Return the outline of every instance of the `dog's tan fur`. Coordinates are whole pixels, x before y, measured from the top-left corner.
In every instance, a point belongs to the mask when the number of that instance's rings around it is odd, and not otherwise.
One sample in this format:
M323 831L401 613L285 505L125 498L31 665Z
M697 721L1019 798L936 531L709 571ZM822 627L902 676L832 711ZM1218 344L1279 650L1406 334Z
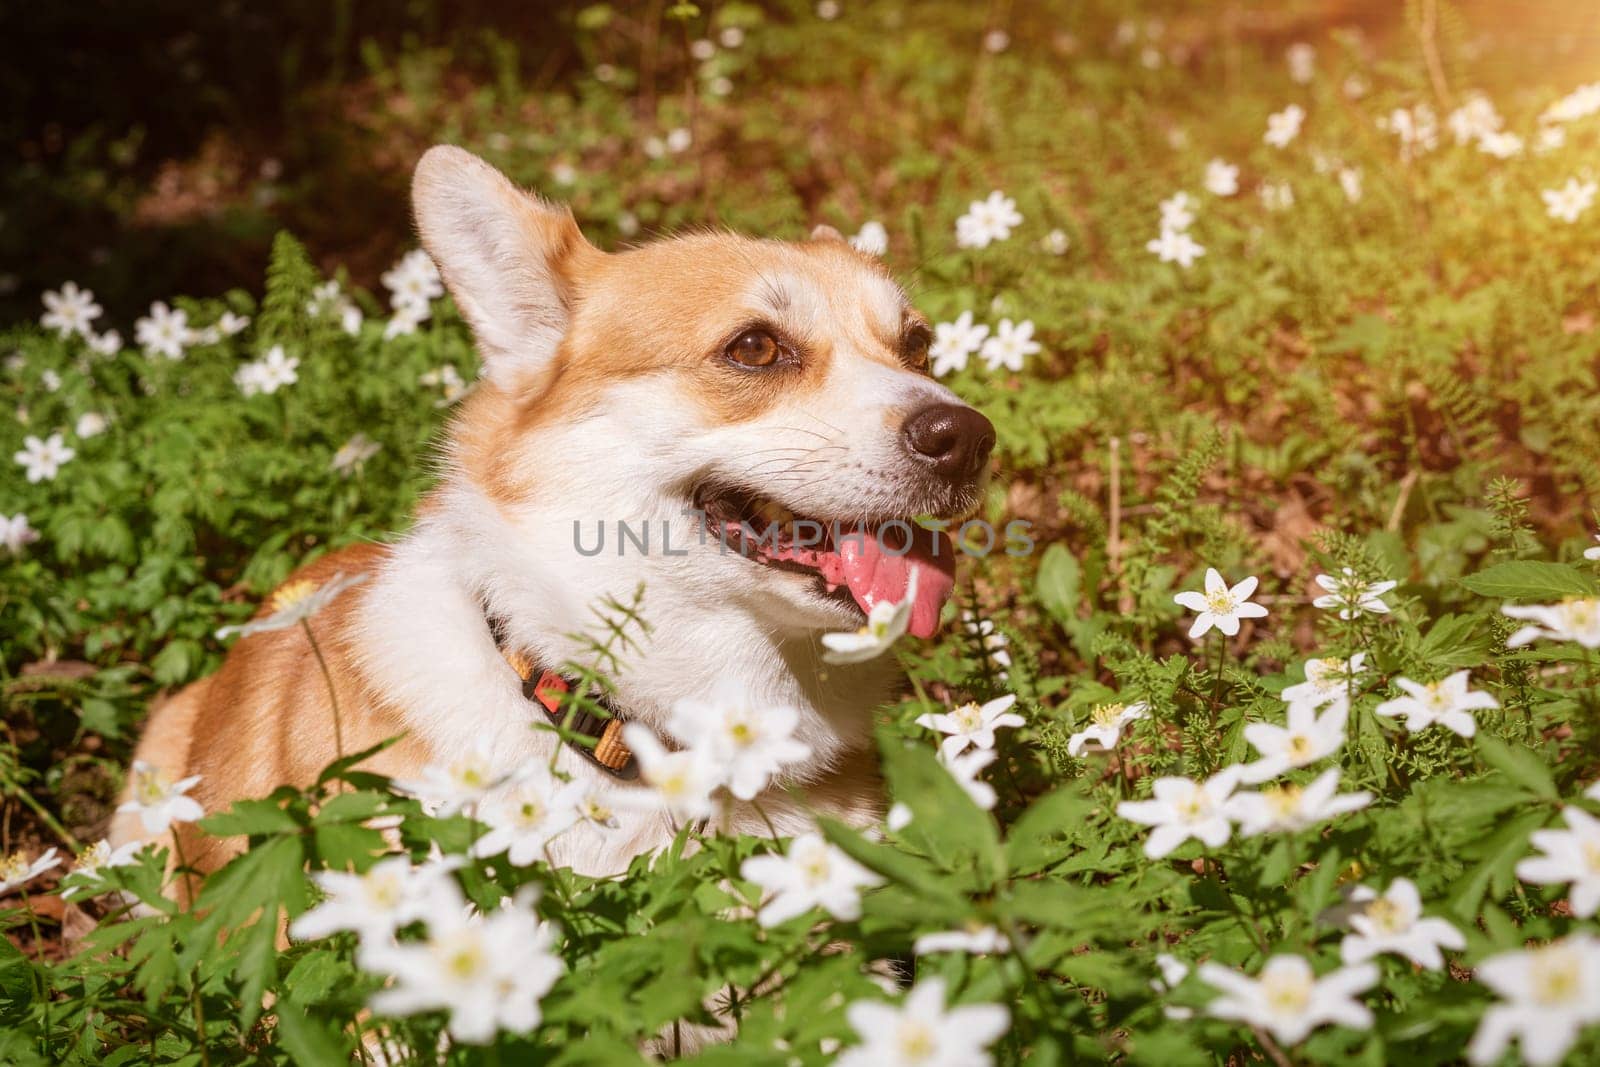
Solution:
M547 759L551 738L531 731L532 717L473 610L478 597L509 617L515 638L553 664L575 651L565 636L583 626L591 593L665 588L670 631L659 630L645 662L619 679L619 692L637 720L659 727L668 705L724 671L750 677L757 694L805 705L815 761L759 799L765 814L793 831L809 820L786 786L803 785L808 806L861 823L877 818L881 804L870 744L870 709L887 691L895 670L885 661L831 670L820 663L815 635L845 626L805 599L790 576L747 575L724 561L706 560L719 585L702 592L671 570L650 570L647 579L611 561L605 582L577 583L556 564L527 590L513 558L538 513L561 514L601 471L573 451L587 427L607 435L620 406L636 405L638 465L664 449L648 426L674 419L689 437L765 433L804 448L792 428L821 437L840 396L876 391L841 433L895 435L910 406L951 396L905 362L898 340L917 317L877 261L832 238L790 244L708 232L607 255L586 242L569 214L522 193L481 162L458 150L436 149L419 166L414 191L420 230L484 356L487 377L461 405L447 436L445 480L420 508L417 529L394 546L360 545L325 555L293 576L321 584L337 574L369 576L312 620L336 689L346 754L402 734L370 767L400 778L413 777L477 730L505 748L507 760ZM216 674L185 689L155 711L136 754L171 777L202 776L194 794L209 812L288 783L307 785L336 754L328 687L304 633L294 628L241 638ZM741 376L710 357L750 315L753 301L804 346L807 359L791 372ZM897 489L898 469L855 445L833 444L863 475L859 514L880 513L892 497L904 515L931 509L922 488ZM629 826L605 845L573 844L563 859L604 872L671 837L671 821L654 817ZM199 868L215 867L232 849L195 833L184 838L186 855ZM728 813L729 828L757 830L764 822L742 806ZM116 841L140 837L136 818L124 814L113 829ZM566 771L614 787L585 763L567 758ZM817 513L858 507L821 501ZM801 495L820 491L791 473Z

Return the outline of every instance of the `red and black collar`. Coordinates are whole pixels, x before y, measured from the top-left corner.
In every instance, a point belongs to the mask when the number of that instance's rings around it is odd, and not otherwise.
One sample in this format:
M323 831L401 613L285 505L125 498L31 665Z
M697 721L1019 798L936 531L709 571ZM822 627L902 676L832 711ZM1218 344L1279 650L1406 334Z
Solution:
M638 776L637 762L621 737L625 721L602 702L601 706L608 714L603 716L577 707L562 708L562 696L572 688L569 682L554 670L539 668L530 656L508 646L503 622L492 616L485 616L489 629L502 656L519 677L523 696L540 707L567 745L599 768L616 778L630 780Z

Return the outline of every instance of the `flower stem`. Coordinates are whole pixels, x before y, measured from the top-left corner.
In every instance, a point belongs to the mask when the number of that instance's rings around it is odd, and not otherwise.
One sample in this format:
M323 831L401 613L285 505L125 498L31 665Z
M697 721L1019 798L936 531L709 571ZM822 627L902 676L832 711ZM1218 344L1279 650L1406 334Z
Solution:
M319 666L329 693L332 710L336 751L336 759L342 759L344 755L342 732L342 721L335 686L322 652L307 619L302 619L301 624Z
M749 801L751 807L760 816L768 831L771 838L781 854L783 850L779 834L770 818L758 801L753 798Z
M50 988L42 968L31 968L37 979L42 1013L40 1039L41 1052L48 1057L50 1052ZM28 922L33 938L34 954L43 962L43 942L37 916L26 888L19 888L24 910L28 917Z
M191 988L191 1002L195 1020L196 1036L202 1067L210 1067L202 993L198 963L190 974ZM172 829L173 843L178 863L176 873L180 883L180 895L188 896L188 876L185 872L190 869L181 841L181 827L174 825Z

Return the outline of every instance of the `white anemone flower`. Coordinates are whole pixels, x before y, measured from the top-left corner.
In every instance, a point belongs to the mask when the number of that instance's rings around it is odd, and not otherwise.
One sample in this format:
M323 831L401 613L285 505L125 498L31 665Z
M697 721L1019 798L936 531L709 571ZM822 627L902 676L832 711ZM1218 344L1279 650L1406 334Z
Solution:
M1501 610L1504 615L1533 623L1520 628L1507 639L1507 647L1519 647L1539 639L1575 642L1587 649L1600 648L1600 597L1569 599L1557 604L1541 605L1504 605Z
M493 755L493 747L487 737L480 737L474 747L449 759L430 763L423 767L420 778L394 780L395 787L418 798L431 811L448 816L478 804L513 778L512 773L498 765Z
M1283 149L1298 136L1306 115L1305 109L1296 104L1290 104L1281 111L1268 115L1267 130L1263 137L1264 143L1277 148Z
M938 757L939 761L977 806L985 810L992 810L998 800L994 788L979 778L979 773L997 759L995 751L978 748L948 757L942 750Z
M76 451L65 444L63 433L53 433L44 439L31 435L24 437L24 449L13 454L15 462L24 468L26 480L31 483L54 480L62 467L76 456Z
M1068 740L1068 753L1074 757L1081 757L1088 751L1108 751L1116 746L1125 727L1133 722L1147 717L1148 706L1144 701L1130 704L1114 703L1095 706L1090 712L1088 725L1083 729L1071 734Z
M56 331L59 336L64 338L77 334L87 337L92 334L92 323L102 314L102 309L95 301L93 292L86 289L80 289L74 281L66 281L59 291L46 291L41 298L46 310L40 320L42 326Z
M1212 849L1225 844L1232 835L1232 826L1227 813L1227 802L1239 783L1242 769L1232 765L1201 782L1182 777L1157 778L1152 786L1153 798L1145 801L1126 801L1118 804L1116 812L1122 818L1155 828L1145 842L1144 851L1149 859L1161 859L1193 836Z
M1026 724L1022 716L1010 711L1017 698L1011 693L979 706L976 702L966 703L946 713L925 713L915 720L917 724L947 735L940 743L941 754L948 756L958 755L967 748L992 749L996 743L995 730L1004 727L1020 727Z
M1146 242L1146 249L1157 257L1161 263L1177 263L1179 267L1186 270L1199 258L1205 254L1205 248L1194 240L1187 231L1167 228L1163 228L1158 237Z
M722 783L723 774L708 750L701 748L668 750L650 729L639 723L628 723L623 728L623 740L638 762L640 779L651 789L642 796L636 789L615 797L618 804L649 804L663 807L677 820L695 820L709 818L715 811L712 795Z
M1289 704L1303 704L1315 709L1331 705L1347 709L1353 681L1364 672L1366 652L1359 652L1344 660L1332 657L1313 658L1304 664L1305 681L1285 688L1279 696Z
M855 921L861 914L860 894L862 889L881 884L883 880L814 832L795 837L784 854L769 853L747 858L740 867L741 876L759 886L767 900L758 911L757 920L762 927L773 927L819 907L840 921Z
M1188 591L1177 593L1173 599L1180 605L1199 614L1187 635L1192 639L1198 639L1214 627L1229 638L1240 633L1240 619L1264 617L1268 614L1267 609L1249 600L1258 586L1258 579L1251 575L1230 588L1215 568L1207 568L1204 592Z
M1340 815L1364 808L1372 801L1372 795L1364 791L1342 794L1337 792L1341 771L1332 766L1307 785L1287 784L1258 792L1244 792L1231 797L1226 806L1227 815L1239 823L1241 836L1253 836L1273 831L1296 832Z
M673 705L668 722L669 732L691 747L706 749L722 771L722 778L730 793L741 800L751 800L765 789L783 767L810 759L813 750L794 736L801 717L794 707L761 705L740 684L726 679L719 682L706 700L680 700Z
M1290 770L1306 767L1336 752L1344 744L1349 705L1337 703L1320 715L1312 704L1293 703L1288 706L1286 726L1264 723L1251 723L1244 728L1243 736L1260 754L1262 758L1243 767L1243 782L1259 783L1279 776Z
M52 847L31 861L20 851L0 858L0 896L22 887L40 875L59 866L58 850Z
M1562 1061L1584 1027L1600 1021L1600 938L1582 932L1540 947L1505 952L1482 960L1474 969L1474 979L1488 986L1503 999L1486 1010L1467 1049L1468 1061L1478 1067L1499 1061L1513 1037L1520 1039L1522 1061L1535 1067L1547 1067Z
M959 952L975 955L994 955L1006 953L1010 948L1010 940L992 925L978 924L956 930L931 933L918 936L913 945L913 953L919 956L947 952Z
M505 854L509 863L517 867L525 867L547 858L545 846L579 821L575 801L578 787L555 782L541 767L518 778L514 784L485 798L475 811L475 817L488 826L488 832L475 841L471 850L473 856L481 858Z
M337 450L330 463L331 469L347 478L360 470L368 459L376 455L381 449L382 445L358 431Z
M116 809L118 813L136 813L147 835L153 836L163 833L174 823L195 822L204 816L204 810L198 802L185 794L201 780L201 776L191 776L171 782L160 769L143 760L135 760L131 769L131 798Z
M869 255L881 257L887 253L889 240L887 231L882 223L876 220L869 220L863 224L858 232L849 239L849 244L857 250Z
M1237 194L1239 187L1238 183L1239 167L1219 158L1215 158L1208 162L1204 172L1203 185L1207 192L1219 197L1231 197Z
M1426 969L1439 970L1445 966L1441 949L1462 950L1466 945L1465 938L1456 927L1444 919L1423 917L1420 896L1413 882L1397 877L1381 895L1375 894L1349 915L1346 921L1353 931L1342 940L1340 947L1342 961L1348 964L1363 963L1382 953L1397 954Z
M374 995L369 1003L375 1013L402 1016L438 1009L448 1012L447 1030L455 1040L469 1044L489 1044L501 1029L518 1035L532 1032L542 1020L541 1001L566 969L556 950L557 931L533 912L527 896L484 916L447 912L430 920L427 939L377 946L363 955L363 967L391 975L394 983Z
M291 580L275 590L266 603L269 613L243 624L226 626L218 629L215 635L219 641L235 634L245 638L257 633L287 629L298 625L314 616L347 589L366 581L368 575L360 573L346 577L336 572L328 581L319 584L309 579Z
M1283 1044L1296 1045L1317 1028L1330 1023L1363 1030L1371 1027L1374 1016L1355 996L1378 983L1379 969L1371 963L1339 968L1318 979L1308 961L1299 955L1273 955L1254 979L1213 961L1200 964L1199 977L1223 993L1204 1009L1214 1017L1242 1022L1266 1030Z
M972 311L966 310L955 321L936 324L934 340L930 346L931 372L935 377L941 377L950 372L964 370L970 356L981 351L990 329L988 325L974 322Z
M917 983L899 1006L868 1000L856 1001L846 1009L847 1020L863 1041L860 1045L847 1049L834 1061L835 1067L991 1067L993 1059L987 1048L1004 1035L1010 1023L1008 1009L995 1004L961 1005L947 1009L944 979L932 976Z
M1408 732L1418 732L1436 723L1465 738L1473 737L1476 729L1476 722L1471 712L1478 709L1499 708L1499 703L1489 693L1469 689L1470 670L1461 670L1440 681L1422 684L1403 677L1396 678L1393 683L1407 695L1383 702L1374 709L1375 714L1388 717L1402 716Z
M971 202L968 212L957 219L956 230L958 247L984 249L991 243L1009 238L1014 228L1022 223L1023 217L1017 210L1015 201L996 189L984 200Z
M1323 574L1315 576L1316 583L1327 592L1313 600L1313 606L1325 610L1337 609L1339 618L1347 621L1366 613L1385 614L1391 610L1381 596L1396 587L1398 583L1392 580L1368 583L1359 578L1351 567L1343 567L1339 576Z
M1193 200L1187 192L1180 191L1159 203L1160 226L1162 230L1186 231L1194 221Z
M1556 189L1540 191L1549 217L1573 224L1593 203L1600 185L1593 181L1581 181L1576 178L1569 178L1566 184Z
M1571 912L1579 918L1589 918L1600 910L1600 820L1579 808L1569 806L1563 809L1563 816L1567 826L1566 830L1548 829L1533 832L1531 842L1542 854L1523 859L1516 866L1517 878L1535 884L1570 884L1568 895ZM1598 791L1592 786L1590 793Z
M466 903L449 871L460 865L459 860L452 863L428 863L416 867L407 856L391 856L378 861L364 872L317 871L312 877L326 898L291 922L288 933L297 940L317 940L345 930L358 934L363 950L389 942L396 931L417 921L429 921L440 915L462 913Z
M108 840L102 839L80 851L74 869L64 880L62 898L69 901L81 897L94 895L105 890L100 884L106 870L135 864L140 853L147 847L147 842L131 841L113 848Z
M888 650L906 631L915 601L919 573L912 569L905 597L899 602L881 601L873 606L864 625L858 631L829 633L822 635L821 640L826 650L822 657L825 663L842 665L863 662L878 657Z
M187 347L197 340L195 332L189 328L187 313L180 309L171 309L163 302L157 302L152 305L148 316L135 320L135 338L148 354L163 356L170 360L179 360L183 358Z
M1003 367L1015 372L1021 372L1027 356L1038 353L1041 349L1040 343L1032 340L1034 325L1030 319L1015 324L1007 317L1001 320L994 335L984 342L980 350L980 355L989 370L993 371Z
M20 556L26 547L40 539L40 533L31 526L26 513L19 513L10 517L0 514L0 544L13 556Z
M1586 548L1582 554L1584 559L1594 561L1600 561L1600 534L1595 534L1594 539L1597 543L1595 546Z

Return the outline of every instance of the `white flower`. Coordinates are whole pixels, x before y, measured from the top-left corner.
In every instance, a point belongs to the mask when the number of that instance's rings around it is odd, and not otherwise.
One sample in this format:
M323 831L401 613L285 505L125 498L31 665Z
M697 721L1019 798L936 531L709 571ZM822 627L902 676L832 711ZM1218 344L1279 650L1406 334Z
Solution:
M31 862L19 851L0 858L0 897L23 886L45 872L60 866L56 848L50 848Z
M963 248L984 248L993 242L1009 238L1014 228L1024 220L1016 208L1015 200L995 190L984 200L971 202L967 213L957 219L956 229L958 245Z
M356 574L346 578L340 573L335 573L328 581L320 585L308 579L298 579L287 582L274 591L267 601L268 615L254 619L244 624L226 626L217 630L215 635L219 641L233 634L247 637L257 633L287 629L299 625L319 612L346 590L367 580L367 574Z
M1480 152L1501 159L1510 159L1520 154L1524 147L1523 139L1515 134L1508 132L1499 132L1485 135L1478 143Z
M933 376L940 377L952 370L964 370L969 356L980 351L989 332L988 324L974 324L971 310L962 313L954 323L936 323L934 340L930 348Z
M1365 613L1385 614L1391 610L1380 596L1396 587L1398 583L1392 580L1369 583L1362 581L1350 567L1343 567L1339 577L1323 574L1317 575L1314 580L1326 592L1312 601L1314 607L1326 610L1337 609L1340 620L1349 620Z
M1584 559L1594 561L1600 561L1600 534L1596 534L1593 539L1597 542L1596 546L1585 549L1582 554Z
M862 662L875 658L888 650L906 631L915 601L919 572L912 570L904 599L899 602L881 601L873 606L863 627L855 632L839 632L822 634L821 640L826 649L823 655L824 662L832 664L846 664Z
M995 668L995 675L998 680L1005 681L1007 677L1006 669L1012 664L1007 648L1009 643L1007 636L996 629L992 619L978 619L971 610L963 610L961 614L962 627L970 638L979 645L987 661Z
M249 317L236 314L230 311L225 311L214 325L221 336L231 337L240 333L248 327L250 323Z
M1151 979L1149 984L1151 989L1157 993L1165 995L1177 987L1188 976L1190 969L1189 964L1167 953L1158 953L1155 959L1161 977ZM1180 1021L1192 1018L1194 1012L1188 1007L1168 1005L1163 1007L1163 1013L1167 1018Z
M1536 150L1542 154L1558 149L1564 146L1566 142L1566 132L1564 128L1559 126L1540 127L1536 142Z
M1283 148L1293 141L1299 133L1306 115L1305 110L1296 104L1291 104L1282 111L1269 115L1267 130L1263 137L1264 143L1277 148Z
M1529 621L1535 624L1520 628L1507 639L1507 647L1519 647L1541 638L1560 641L1574 641L1586 648L1600 648L1600 598L1573 598L1552 605L1504 605L1501 612L1509 617Z
M1292 186L1286 180L1277 182L1265 182L1259 187L1258 194L1264 207L1271 212L1285 211L1294 205L1295 200Z
M875 256L884 256L888 249L888 234L882 223L875 220L870 220L863 224L858 232L848 240L851 246L864 253Z
M1384 952L1397 954L1424 968L1438 970L1444 966L1441 948L1460 950L1466 947L1465 938L1455 926L1443 919L1423 917L1420 897L1414 883L1404 878L1396 878L1382 895L1374 895L1349 915L1347 922L1354 932L1343 938L1340 947L1342 961L1348 964L1363 963Z
M325 899L290 923L288 934L297 940L316 940L340 931L352 931L360 936L363 951L389 941L396 931L412 923L462 911L466 903L449 872L460 863L429 863L415 867L407 856L394 856L382 859L360 874L323 870L311 876L325 895Z
M371 997L370 1006L376 1013L402 1016L439 1009L449 1012L448 1031L459 1042L488 1045L500 1029L519 1034L532 1032L542 1020L540 1001L564 972L564 964L555 951L556 931L531 911L531 901L525 894L514 905L502 907L486 916L466 916L457 910L432 918L426 940L376 946L363 958L363 966L392 975L395 983Z
M624 741L639 764L640 779L651 789L647 797L636 797L634 790L617 798L619 803L636 800L653 802L662 806L676 819L687 821L709 818L714 812L712 794L722 783L722 774L707 750L691 748L669 752L651 730L639 723L629 723L622 728Z
M1151 859L1163 858L1193 836L1212 849L1226 843L1233 829L1226 812L1226 803L1240 781L1241 768L1231 765L1201 783L1182 777L1161 777L1152 784L1153 799L1144 801L1124 801L1115 809L1119 816L1134 822L1155 827L1144 844L1145 855Z
M1307 766L1337 751L1343 745L1349 705L1339 701L1319 717L1315 705L1291 702L1287 712L1287 725L1282 727L1266 723L1251 723L1244 728L1243 737L1261 753L1261 759L1243 767L1243 781L1256 784L1278 776L1289 770Z
M1522 1060L1534 1067L1543 1067L1561 1062L1584 1026L1600 1021L1600 939L1590 934L1576 934L1540 947L1502 953L1483 960L1474 968L1474 976L1503 999L1485 1012L1467 1049L1468 1060L1479 1067L1499 1061L1513 1036L1520 1038Z
M1080 757L1088 750L1108 750L1115 747L1119 740L1123 729L1131 722L1147 717L1147 703L1137 702L1130 705L1118 703L1098 705L1090 711L1090 724L1083 729L1070 735L1068 742L1068 751L1071 756Z
M914 942L913 953L918 956L944 952L963 952L975 955L989 955L1005 953L1010 949L1010 941L992 925L978 925L956 930L920 935Z
M379 452L383 446L358 431L337 450L330 463L330 468L344 477L349 477L361 469L365 462Z
M1567 123L1579 120L1600 111L1600 81L1581 86L1546 108L1540 117L1540 121L1546 123Z
M1195 219L1191 198L1186 192L1180 191L1159 203L1160 219L1160 229L1186 231Z
M759 706L739 684L726 678L717 684L707 700L680 700L672 706L667 729L691 747L704 748L721 771L721 777L732 795L743 800L751 800L765 789L782 767L811 758L811 748L793 737L801 716L792 706Z
M846 1050L834 1061L835 1067L991 1067L993 1060L987 1048L1004 1035L1009 1025L1008 1009L994 1004L966 1005L945 1009L946 992L944 979L932 976L917 983L899 1007L876 1001L857 1000L846 1009L847 1019L863 1043Z
M98 412L84 412L76 421L74 429L75 435L81 439L91 438L100 434L107 428L108 421L104 415Z
M172 823L193 822L203 817L204 811L199 803L185 794L200 781L200 776L190 776L171 783L158 768L142 760L135 760L131 768L132 780L131 799L116 808L118 813L137 813L146 833L151 836L165 832Z
M468 387L454 366L446 363L433 371L427 372L420 376L418 383L427 386L439 386L443 394L440 405L449 405L466 394Z
M340 304L339 311L341 329L348 335L353 337L359 336L364 320L364 313L356 304L347 301Z
M331 307L335 307L341 298L341 285L337 279L332 279L313 288L312 294L306 305L306 311L309 315L316 316Z
M942 749L938 757L939 761L977 806L985 810L991 810L997 802L997 795L992 787L978 777L979 773L996 759L995 751L978 748L958 755L947 755Z
M1329 1022L1363 1030L1372 1026L1372 1013L1354 997L1375 985L1380 975L1376 966L1370 963L1336 969L1318 979L1307 960L1297 955L1276 955L1267 961L1256 980L1212 961L1200 964L1199 977L1223 993L1204 1009L1212 1016L1262 1027L1284 1044L1296 1044L1320 1026Z
M138 319L135 324L135 339L149 355L161 355L171 360L182 360L186 348L196 340L194 333L188 326L187 313L180 309L171 309L163 302L157 302L152 305L148 316Z
M1058 227L1049 231L1040 241L1040 247L1049 254L1057 256L1065 255L1070 246L1070 240L1066 232Z
M745 859L740 870L741 876L759 886L769 898L760 908L756 919L762 927L773 927L819 906L840 921L852 921L860 917L860 890L881 884L879 877L813 832L793 838L786 854L763 854Z
M0 545L4 546L12 556L20 556L26 546L39 540L41 534L31 526L25 513L19 513L10 517L0 514Z
M443 815L450 815L479 803L511 778L511 774L499 767L493 757L493 749L488 740L480 737L472 749L458 753L452 758L428 764L422 770L420 779L395 779L396 788L416 796L431 810Z
M1569 902L1573 914L1580 918L1588 918L1600 910L1600 820L1578 808L1569 806L1563 809L1567 830L1538 830L1531 835L1531 843L1544 854L1523 859L1516 865L1516 875L1523 881L1538 884L1570 883Z
M1359 651L1346 660L1328 657L1309 660L1304 664L1305 681L1285 688L1280 695L1289 704L1306 704L1315 709L1330 705L1347 708L1353 681L1363 673L1366 653Z
M280 387L297 381L298 357L286 357L283 346L274 345L262 360L242 365L235 374L235 382L245 396L275 393Z
M76 455L75 450L65 445L63 435L55 432L43 440L31 435L25 437L23 450L14 453L14 461L25 468L26 480L31 483L54 480L60 468Z
M1402 161L1410 161L1418 155L1431 151L1437 146L1437 122L1433 110L1425 104L1420 104L1411 109L1395 109L1389 115L1378 120L1378 127L1393 133L1400 143Z
M727 49L737 49L742 45L745 39L745 30L739 26L727 26L720 31L719 40L723 47Z
M1174 599L1179 605L1199 613L1188 634L1191 639L1198 639L1214 627L1230 638L1240 633L1240 619L1264 617L1268 614L1266 608L1248 601L1258 586L1258 579L1252 575L1230 588L1217 570L1208 567L1205 577L1205 592L1187 591L1175 595Z
M1337 179L1341 189L1350 203L1355 203L1361 201L1363 194L1363 174L1359 168L1351 167L1340 167L1337 173Z
M840 15L841 8L837 0L819 0L815 8L817 16L822 20L829 21L836 19Z
M1002 319L994 336L983 343L980 354L988 368L992 371L1002 366L1020 373L1026 356L1040 352L1041 346L1032 339L1035 324L1029 319L1013 325L1010 319Z
M1332 766L1307 785L1287 784L1261 791L1236 794L1227 803L1227 815L1239 822L1242 836L1253 836L1272 831L1295 832L1342 814L1366 807L1372 799L1371 794L1361 791L1345 794L1337 794L1341 771Z
M616 815L612 793L608 790L592 785L575 783L578 787L572 796L573 808L580 823L596 829L606 830L617 829L620 823Z
M42 297L46 310L40 321L42 326L55 330L63 339L77 333L88 338L92 333L92 322L102 314L102 309L95 301L92 291L80 289L74 281L66 281L59 291L46 291Z
M915 720L917 724L947 734L940 746L941 753L947 756L956 756L970 746L982 749L992 749L995 745L995 730L1001 727L1019 727L1025 725L1025 720L1019 715L1009 710L1016 701L1016 696L1009 694L981 705L971 702L960 706L947 713L925 713Z
M1492 102L1481 93L1473 93L1464 104L1451 111L1445 122L1457 144L1480 141L1499 132L1504 122Z
M892 832L897 832L904 829L911 824L914 818L914 814L909 806L901 802L895 802L889 809L885 818L885 827Z
M1374 709L1375 714L1388 717L1404 716L1408 732L1418 732L1436 723L1465 738L1473 737L1477 726L1471 710L1494 708L1501 706L1490 694L1469 689L1470 670L1461 670L1440 681L1423 684L1401 677L1394 678L1394 684L1408 695L1383 702Z
M102 839L84 849L79 855L74 869L64 880L64 888L61 895L64 900L69 900L103 891L100 884L104 871L113 868L132 865L146 845L144 841L130 841L114 849L107 840Z
M1285 57L1291 79L1298 84L1309 84L1315 77L1315 48L1306 42L1295 42L1286 50Z
M684 127L676 127L668 132L665 139L665 146L670 153L679 154L689 149L693 143L691 131Z
M1152 239L1146 243L1147 250L1156 255L1161 263L1174 262L1184 269L1188 269L1206 251L1187 232L1163 228L1158 238Z
M422 249L414 249L404 255L396 265L381 275L381 281L391 294L391 306L396 312L410 311L418 322L426 318L428 306L432 300L442 296L444 292L442 280L432 259Z
M89 348L98 355L107 356L114 356L122 350L122 339L120 333L115 330L109 330L101 334L87 334L86 338Z
M1540 191L1549 217L1573 224L1592 204L1600 187L1595 181L1580 182L1577 178L1569 178L1565 185L1557 189Z
M47 368L40 374L40 381L45 390L52 393L58 391L62 383L59 373L52 369Z
M1203 182L1204 188L1210 193L1219 197L1231 197L1238 193L1238 183L1239 167L1219 158L1214 158L1206 165Z
M520 777L511 788L497 792L483 801L475 816L489 827L489 831L473 843L471 855L481 858L505 853L512 866L524 867L546 858L545 849L549 842L574 825L580 819L574 803L576 789L556 782L541 767L528 774Z

